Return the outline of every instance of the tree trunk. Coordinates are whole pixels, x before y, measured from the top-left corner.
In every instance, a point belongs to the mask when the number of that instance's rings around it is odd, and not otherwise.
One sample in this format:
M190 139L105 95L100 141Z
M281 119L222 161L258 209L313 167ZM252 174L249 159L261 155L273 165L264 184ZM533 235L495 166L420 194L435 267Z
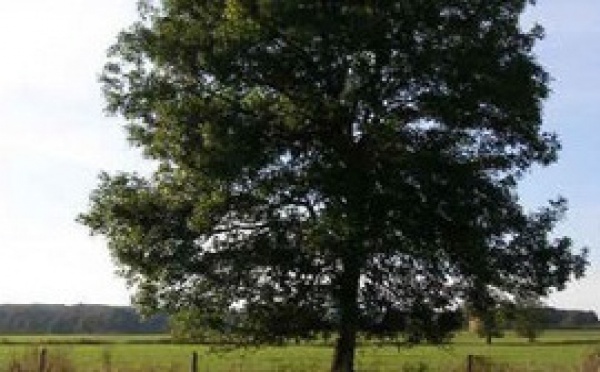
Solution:
M336 343L332 365L331 372L354 372L354 360L356 345L358 314L358 303L357 305L360 274L360 270L356 264L355 256L346 262L345 270L340 279L339 298L339 310L340 314L339 335Z
M356 344L356 327L352 324L342 324L342 328L335 346L334 356L332 365L331 372L354 372L354 359Z

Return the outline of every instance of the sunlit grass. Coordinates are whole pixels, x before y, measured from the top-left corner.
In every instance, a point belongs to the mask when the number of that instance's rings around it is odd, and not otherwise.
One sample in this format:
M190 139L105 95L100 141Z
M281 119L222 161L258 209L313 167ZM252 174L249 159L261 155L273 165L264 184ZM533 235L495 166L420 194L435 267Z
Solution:
M200 372L268 371L281 372L285 371L296 372L327 371L332 357L332 347L322 344L291 345L280 347L220 347L201 345L186 345L170 344L164 336L0 336L0 370L4 370L16 356L31 353L32 349L46 347L49 355L66 355L77 371L188 371L192 352L198 352ZM357 350L357 371L396 371L411 370L406 366L426 366L428 371L463 371L468 355L486 356L495 362L511 366L516 371L578 371L585 357L600 347L600 330L580 331L546 331L535 344L509 334L500 339L495 339L492 345L486 345L484 341L468 333L460 333L450 345L439 347L434 346L400 347L388 345L382 346L372 343L364 344Z

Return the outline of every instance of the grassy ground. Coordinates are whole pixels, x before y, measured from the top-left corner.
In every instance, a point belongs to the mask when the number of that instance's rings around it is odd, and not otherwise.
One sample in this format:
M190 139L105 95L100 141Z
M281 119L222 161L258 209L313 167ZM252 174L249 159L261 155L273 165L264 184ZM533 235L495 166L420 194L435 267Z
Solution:
M51 356L59 356L72 362L77 371L187 371L191 354L195 351L199 354L200 372L269 372L309 372L326 371L330 363L332 352L330 347L318 345L248 348L231 348L168 344L162 336L0 336L0 371L5 370L11 360L29 358L35 360L35 349L44 346ZM464 371L468 354L491 357L494 361L529 371L578 371L585 356L600 348L600 330L586 331L547 331L538 342L531 344L510 334L502 339L495 339L491 346L485 345L483 340L466 333L459 334L452 344L443 347L423 346L409 348L371 345L360 347L357 353L357 370L368 372L402 371L411 366L416 369L419 364L427 366L427 371Z

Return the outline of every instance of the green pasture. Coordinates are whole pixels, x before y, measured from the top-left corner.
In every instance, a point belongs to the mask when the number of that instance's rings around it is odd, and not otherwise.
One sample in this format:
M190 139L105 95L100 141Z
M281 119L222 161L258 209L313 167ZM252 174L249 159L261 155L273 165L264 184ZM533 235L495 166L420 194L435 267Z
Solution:
M171 344L164 336L0 336L0 371L5 370L12 359L35 358L35 350L43 347L47 348L49 355L60 356L72 361L78 371L187 371L192 352L199 353L199 372L240 372L327 371L332 355L332 347L323 344L293 345L277 347L251 347L245 348ZM428 371L463 371L468 354L491 357L495 361L528 371L578 371L585 356L600 348L600 330L579 331L548 331L536 342L531 344L510 334L501 339L495 339L491 346L486 345L483 340L467 333L460 333L451 344L441 347L431 346L401 347L364 343L357 351L357 371L404 371L410 366L415 368L420 364L426 365Z

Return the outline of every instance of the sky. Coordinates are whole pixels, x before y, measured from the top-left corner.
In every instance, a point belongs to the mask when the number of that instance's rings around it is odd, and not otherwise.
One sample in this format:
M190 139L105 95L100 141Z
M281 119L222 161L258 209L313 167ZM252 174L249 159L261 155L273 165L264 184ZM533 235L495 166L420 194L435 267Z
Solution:
M0 224L0 303L87 303L124 305L129 303L130 295L123 280L115 274L116 268L101 237L91 237L87 229L75 222L76 215L87 209L89 194L98 182L97 176L100 171L134 170L145 167L137 152L129 148L122 129L123 119L106 117L98 77L105 60L106 50L120 30L136 19L135 0L32 0L6 1L0 5ZM538 22L545 27L547 36L535 49L539 59L553 76L552 93L544 108L545 128L559 133L564 148L556 165L532 170L521 185L522 200L526 206L535 207L558 195L568 197L570 209L567 217L556 233L572 236L577 247L589 246L591 265L585 278L569 285L565 291L551 295L547 303L559 307L600 311L600 296L596 295L600 280L600 134L596 128L600 120L600 101L597 89L600 83L600 3L596 0L541 0L525 16L525 23Z

